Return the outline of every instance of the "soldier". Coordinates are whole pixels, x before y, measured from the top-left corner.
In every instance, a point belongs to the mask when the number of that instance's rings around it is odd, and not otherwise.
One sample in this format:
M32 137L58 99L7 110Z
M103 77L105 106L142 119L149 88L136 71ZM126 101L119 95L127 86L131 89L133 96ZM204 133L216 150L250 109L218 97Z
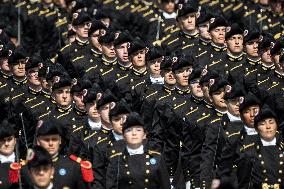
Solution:
M159 152L153 151L147 148L147 146L143 144L143 140L146 136L143 126L143 121L139 118L139 114L135 113L130 113L125 122L122 129L124 137L126 141L126 147L122 151L118 152L114 152L110 157L110 162L107 169L106 182L106 189L117 188L123 188L127 187L132 186L136 188L157 188L169 189L170 187L169 178L163 158L163 157Z
M146 56L147 66L148 64L148 69L150 73L150 77L151 85L156 84L162 84L164 83L164 79L160 74L160 65L163 60L164 56L164 52L163 52L162 48L158 47L154 47L150 49Z
M3 96L3 94L9 92L8 84L8 80L12 78L12 74L8 61L9 57L12 55L12 51L6 47L3 47L0 54L0 83L1 81L0 88L0 92Z

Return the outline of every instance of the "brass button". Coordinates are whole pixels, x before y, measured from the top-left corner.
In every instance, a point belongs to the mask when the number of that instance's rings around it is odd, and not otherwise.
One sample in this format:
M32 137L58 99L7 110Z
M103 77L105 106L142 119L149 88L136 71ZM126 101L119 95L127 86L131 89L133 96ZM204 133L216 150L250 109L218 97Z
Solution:
M147 169L146 172L148 174L151 172Z
M150 181L147 179L145 179L145 182L148 183Z
M128 171L125 173L128 175L131 173Z

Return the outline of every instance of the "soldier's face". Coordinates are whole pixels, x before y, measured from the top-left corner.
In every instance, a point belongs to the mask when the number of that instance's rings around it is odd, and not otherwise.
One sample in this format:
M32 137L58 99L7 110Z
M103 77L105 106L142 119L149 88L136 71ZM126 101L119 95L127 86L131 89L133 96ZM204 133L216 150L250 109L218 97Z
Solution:
M57 89L53 92L54 94L54 98L57 104L58 104L63 107L66 107L70 105L71 103L71 92L70 94L71 87L69 86L65 86L67 87L64 87Z
M180 26L182 30L186 31L190 31L188 32L195 30L196 28L196 13L190 13L182 17L178 20Z
M266 50L265 48L261 55L261 58L263 62L268 63L272 63L273 62L272 59L270 52L270 48L267 48Z
M29 82L33 85L38 86L42 85L41 84L40 80L38 76L38 68L33 68L28 70L28 74L27 74Z
M40 78L40 81L43 89L48 90L50 93L50 86L46 80L46 78Z
M120 115L112 117L111 119L111 123L114 131L118 134L122 134L122 128L125 120L128 114L120 114Z
M75 29L76 35L80 38L84 38L84 39L88 38L88 32L91 26L91 23L90 22L86 22L84 23L74 27Z
M225 33L226 27L224 26L219 26L221 27L216 27L216 28L211 30L210 32L210 36L211 36L213 42L216 44L224 45L225 41Z
M276 118L267 118L263 120L259 122L258 121L257 127L256 129L260 136L260 137L266 141L271 141L275 138L277 129L277 123L275 119Z
M220 89L217 91L211 94L213 95L211 96L213 101L214 106L218 109L218 108L221 109L227 108L227 106L225 102L224 97L225 91L224 93L224 88Z
M130 147L135 148L133 149L140 147L142 145L143 139L147 138L143 127L139 126L134 126L125 130L123 134L124 138L129 146Z
M56 155L59 151L59 150L61 143L61 139L60 135L56 134L54 135L39 136L37 139L37 145L41 146L42 147L48 151L48 152L51 156Z
M114 44L112 43L108 44L101 44L102 49L102 53L107 57L110 58L115 58L116 56L115 47L114 49Z
M136 52L132 55L132 63L134 68L141 68L145 67L146 63L145 62L145 56L146 50L144 49L145 50L140 50Z
M171 71L173 70L165 70L164 72L163 70L164 81L166 84L171 85L175 85L176 84L176 80L173 72Z
M41 166L29 169L29 174L32 181L35 186L39 188L47 188L50 183L51 183L53 175L54 175L54 168L50 165L43 165L45 166Z
M101 117L102 122L108 123L108 124L110 123L109 114L110 109L111 105L111 103L107 103L109 104L106 104L99 108L99 113Z
M250 106L244 109L241 113L241 117L244 123L249 127L253 128L254 126L254 117L258 114L259 110L259 106L257 105L252 105L254 106Z
M189 84L190 88L191 91L194 96L198 98L202 98L204 96L203 93L203 92L199 83L199 79L197 79L189 82L191 83Z
M9 156L10 155L14 152L16 143L16 140L14 136L10 136L8 137L7 137L0 139L0 154L5 156Z
M198 27L199 31L199 33L202 39L203 38L208 40L212 39L211 38L209 31L209 22L208 22L204 24L203 24Z
M159 59L152 60L148 62L149 68L150 71L152 76L160 76L160 66L163 59L164 58L157 58Z
M17 64L13 64L11 67L12 72L15 77L20 77L18 78L25 77L26 73L25 71L26 61L24 60L20 60Z
M247 42L245 46L246 46L246 53L249 55L253 57L258 57L259 55L258 51L258 47L259 43L258 40L255 40Z
M238 35L234 35L227 40L226 43L228 48L231 53L241 53L243 50L243 36L239 34Z
M102 50L101 47L102 49L100 42L99 44L98 39L101 35L101 31L99 30L96 31L91 34L91 38L90 38L92 45L96 47L97 49L101 51Z
M122 62L129 62L128 50L129 44L130 43L124 43L118 46L116 46L116 52L118 59Z
M85 108L85 104L83 103L83 99L84 93L82 92L74 92L73 97L73 99L76 105L80 110L84 110Z
M96 106L96 102L95 101L92 103L87 103L86 106L86 110L89 118L93 120L94 121L100 121L101 118Z
M239 108L240 102L239 104L239 99L238 97L236 98L227 100L226 102L228 110L228 112L235 116L239 117L240 115Z
M10 68L8 63L8 59L6 58L4 58L0 60L1 62L1 70L5 72L10 72Z
M190 75L192 71L192 67L191 66L187 66L182 68L181 68L177 70L173 73L175 73L176 82L181 86L188 86L189 83L188 82L189 75Z
M162 7L165 12L169 13L173 13L175 10L175 4L174 0L171 0L171 1L163 3L162 2Z

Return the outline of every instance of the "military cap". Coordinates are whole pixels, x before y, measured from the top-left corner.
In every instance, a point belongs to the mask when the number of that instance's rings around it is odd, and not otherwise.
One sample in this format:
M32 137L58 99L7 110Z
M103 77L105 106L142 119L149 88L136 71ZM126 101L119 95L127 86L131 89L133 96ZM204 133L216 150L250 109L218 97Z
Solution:
M9 119L4 119L0 125L0 139L7 138L5 137L15 136L16 134L15 128L15 124L8 120Z
M98 10L96 14L95 15L95 19L99 20L102 19L107 18L112 19L112 10L108 8L103 8L99 10Z
M12 54L13 53L11 49L5 46L5 47L0 50L0 58L9 58Z
M219 77L215 79L210 79L209 82L209 94L212 95L213 93L226 86L230 83L227 82L227 80L220 76L221 77Z
M81 10L85 8L86 8L86 3L85 2L87 1L81 0L74 0L71 2L72 12L80 12L77 10Z
M117 102L114 107L114 108L109 111L109 117L110 119L115 116L117 116L123 114L128 114L132 111L131 110L128 104L123 100L122 100L118 102Z
M262 35L263 37L258 46L258 49L261 51L265 49L270 48L275 44L275 40L271 34L267 33L263 33Z
M66 70L61 66L63 65L57 64L53 65L52 65L47 68L47 72L46 77L47 81L51 81L53 80L55 76L61 76L68 73L66 73Z
M48 153L49 152L42 147L40 146L36 146L32 149L28 149L27 156L27 165L29 169L33 168L37 168L43 166L53 165L52 160L52 159L51 155Z
M71 37L72 36L76 35L76 32L74 30L70 29L71 30L68 30L67 34L67 38Z
M107 30L107 33L106 31L105 35L99 37L98 42L101 44L109 44L114 42L115 40L116 35L115 32L111 31L112 30Z
M172 70L173 58L174 57L169 56L165 56L160 66L160 69L163 70Z
M246 29L244 32L244 40L246 43L253 40L261 39L261 35L259 31L252 29Z
M130 47L128 49L128 54L131 55L138 51L142 50L148 47L146 45L141 39L137 38L135 39L134 39L130 45Z
M115 46L122 45L120 44L131 42L132 40L132 39L131 35L129 31L126 30L118 34L117 35L117 36L114 43Z
M37 137L41 136L52 135L60 135L61 137L62 133L61 129L62 125L57 120L53 119L50 119L46 121L41 121L39 122L36 134Z
M92 87L92 83L87 79L84 78L80 79L76 81L73 84L71 88L71 93L77 92L81 92L88 89Z
M102 95L98 97L97 102L97 109L99 109L103 106L109 103L117 101L116 97L115 97L109 89L107 89Z
M200 13L200 15L197 20L197 25L202 25L210 21L211 18L213 18L213 15L212 15L207 7L202 7Z
M244 98L240 98L240 104L239 111L241 112L246 108L251 106L258 105L260 106L261 104L260 100L252 93L250 92L248 92L245 96Z
M260 110L258 114L254 117L254 126L257 127L259 122L265 119L270 118L274 118L276 121L277 123L277 117L275 113L274 114L273 110L270 109L268 105L264 105Z
M88 13L84 11L80 12L77 12L73 13L72 20L72 25L76 26L77 25L83 24L85 22L91 22L91 19Z
M98 99L96 98L102 94L102 92L103 92L99 85L95 83L96 84L93 84L92 88L88 89L86 94L85 95L83 99L84 104L91 103L92 103ZM99 93L100 95L98 95Z
M225 36L226 40L227 40L234 35L241 34L239 35L243 35L243 31L240 26L236 23L232 24L232 25L227 27L226 29L226 33Z
M155 46L151 48L150 49L147 53L146 55L146 59L147 61L151 61L156 59L164 57L164 52L162 48L157 46Z
M174 72L179 69L189 66L193 66L194 64L195 59L194 58L193 56L180 56L179 59L178 57L176 62L175 60L172 66L172 71Z
M222 17L218 17L214 18L211 18L209 22L209 31L210 31L218 27L224 26L225 28L227 25L227 24L226 20Z
M243 85L237 82L235 83L233 83L235 84L231 86L231 85L226 86L225 91L224 99L226 100L233 99L239 97L244 97L245 95L245 93Z
M185 16L190 13L194 13L199 11L199 9L197 5L192 1L188 1L187 3L181 4L178 5L178 12L177 19L181 17Z
M107 28L101 21L97 20L93 20L92 23L91 28L89 30L89 35L95 32L95 31L103 29L106 30Z
M209 82L210 79L214 79L219 77L219 75L217 71L213 70L207 70L205 69L202 74L201 80L200 81L200 85L204 84Z
M55 76L53 80L52 90L55 90L63 87L70 86L72 85L72 81L70 77L67 75L62 75L60 76Z
M205 69L200 66L195 66L193 69L192 73L190 75L188 80L190 81L188 82L199 79L202 77L202 73L204 70Z
M272 45L270 52L271 55L273 56L279 54L284 47L284 40L282 37L279 41L278 39L274 45Z
M35 55L29 59L25 67L26 72L27 70L39 67L42 67L42 63L43 65L41 57L37 55Z
M18 64L18 60L24 59L28 60L27 58L28 56L26 52L22 47L19 47L15 49L15 50L9 58L8 64L9 63L11 65Z
M144 128L144 122L141 116L136 112L131 112L127 117L122 129L122 130L124 134L125 130L134 126L140 126Z

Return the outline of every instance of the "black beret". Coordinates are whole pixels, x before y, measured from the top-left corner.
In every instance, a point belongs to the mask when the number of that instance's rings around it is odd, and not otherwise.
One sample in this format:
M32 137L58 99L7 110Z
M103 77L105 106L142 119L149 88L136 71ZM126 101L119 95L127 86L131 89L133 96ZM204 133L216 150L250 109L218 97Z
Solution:
M87 90L87 94L84 96L83 100L84 104L91 103L92 103L97 100L98 94L98 93L102 94L102 92L103 92L101 88L98 84L94 84L91 86L93 87Z
M258 114L254 117L254 126L257 127L259 122L265 119L270 118L274 118L276 121L277 123L277 117L275 113L267 106L263 106L260 110Z
M190 75L188 80L191 81L192 81L196 79L200 79L202 77L202 73L204 70L204 68L200 66L196 66L195 68L194 66L192 73Z
M225 36L226 40L227 40L234 35L241 34L239 35L243 35L243 31L240 26L236 23L232 24L232 25L227 27L226 30L226 34Z
M184 4L179 4L178 7L178 12L177 19L181 17L185 16L190 13L194 13L199 11L198 7L194 2L190 1Z
M114 45L116 46L120 45L124 43L131 42L132 40L132 39L131 35L129 31L124 31L120 33L119 33L116 39L115 40Z
M127 117L127 118L124 124L123 125L123 129L122 127L123 133L124 133L126 129L130 128L134 126L140 126L144 128L144 122L141 116L136 112L131 112Z
M77 25L83 24L85 22L91 22L91 19L88 13L84 11L80 12L77 12L73 13L72 20L72 25L76 26Z
M93 20L92 23L91 27L89 31L89 35L93 33L98 30L102 29L106 30L107 28L106 27L101 21L97 20Z
M209 82L209 94L212 95L213 93L226 86L230 83L227 82L227 80L220 76L221 77L219 77L215 79L210 79Z
M41 62L43 62L40 56L36 55L35 55L29 59L25 67L26 72L27 70L39 67L43 67L40 65L44 64Z
M106 34L102 36L99 37L98 42L101 44L109 44L114 42L115 40L115 36L116 36L115 32L108 30L107 30Z
M270 48L275 44L275 40L272 35L268 33L265 33L262 35L263 37L260 42L258 48L260 51L265 49Z
M205 23L210 21L211 18L213 18L213 16L210 12L208 8L205 8L203 6L200 12L200 15L197 20L197 25L201 25Z
M203 74L200 81L200 85L202 85L209 82L210 79L215 79L219 77L219 75L217 71L213 70L205 70Z
M22 47L19 47L15 49L15 50L9 58L9 63L10 65L17 64L18 64L18 60L22 59L26 59L28 56L26 52Z
M244 33L244 40L246 43L253 40L260 39L261 35L259 31L251 29L247 29L249 30L245 30Z
M174 57L169 56L165 56L160 66L160 69L163 70L172 70L173 58Z
M130 45L130 47L128 49L128 54L131 55L140 50L142 50L146 48L147 47L145 43L140 39L136 38L137 39L134 39Z
M16 134L16 133L15 129L16 125L8 120L9 119L4 119L1 124L0 127L0 139L7 138L5 137L15 136Z
M98 100L97 98L97 109L99 109L106 104L113 102L116 102L117 100L116 98L108 88L101 96Z
M226 20L222 17L218 17L214 18L211 18L209 22L209 31L210 31L218 27L224 26L225 28L227 25L227 24Z
M63 127L58 121L54 119L49 119L51 120L44 121L40 123L39 123L36 135L38 138L38 136L55 135L59 135L61 136L63 134L61 128L62 127Z
M87 79L80 79L72 85L71 89L71 93L77 92L81 92L85 89L88 89L92 87L92 83Z
M179 69L189 66L193 66L194 64L195 59L194 58L193 56L183 56L179 57L175 63L173 63L172 67L172 71L174 72Z
M273 56L280 53L282 51L280 50L284 48L284 40L282 39L278 40L276 42L271 48L270 52L272 56Z
M260 100L252 93L250 92L246 94L244 98L240 98L240 104L239 111L241 112L246 108L251 106L258 105L260 106L261 104Z
M48 152L47 150L40 146L36 146L32 149L28 149L27 156L27 165L29 169L33 168L37 168L42 166L53 165L52 161L52 157L51 156Z
M114 108L110 110L109 115L110 120L112 117L117 116L123 114L127 114L131 112L131 110L128 104L123 100L122 100L118 102L117 102L114 107Z
M61 76L55 76L54 79L53 83L52 88L53 91L60 88L68 86L71 86L72 85L72 81L70 77L67 75L63 75Z
M150 49L147 53L146 55L146 59L147 61L151 61L159 58L162 58L164 55L165 54L162 48L157 46L155 46L151 48Z
M243 85L237 82L235 83L233 84L235 85L230 86L229 84L228 87L226 87L224 98L226 100L233 99L239 97L244 97L245 95L245 91Z

